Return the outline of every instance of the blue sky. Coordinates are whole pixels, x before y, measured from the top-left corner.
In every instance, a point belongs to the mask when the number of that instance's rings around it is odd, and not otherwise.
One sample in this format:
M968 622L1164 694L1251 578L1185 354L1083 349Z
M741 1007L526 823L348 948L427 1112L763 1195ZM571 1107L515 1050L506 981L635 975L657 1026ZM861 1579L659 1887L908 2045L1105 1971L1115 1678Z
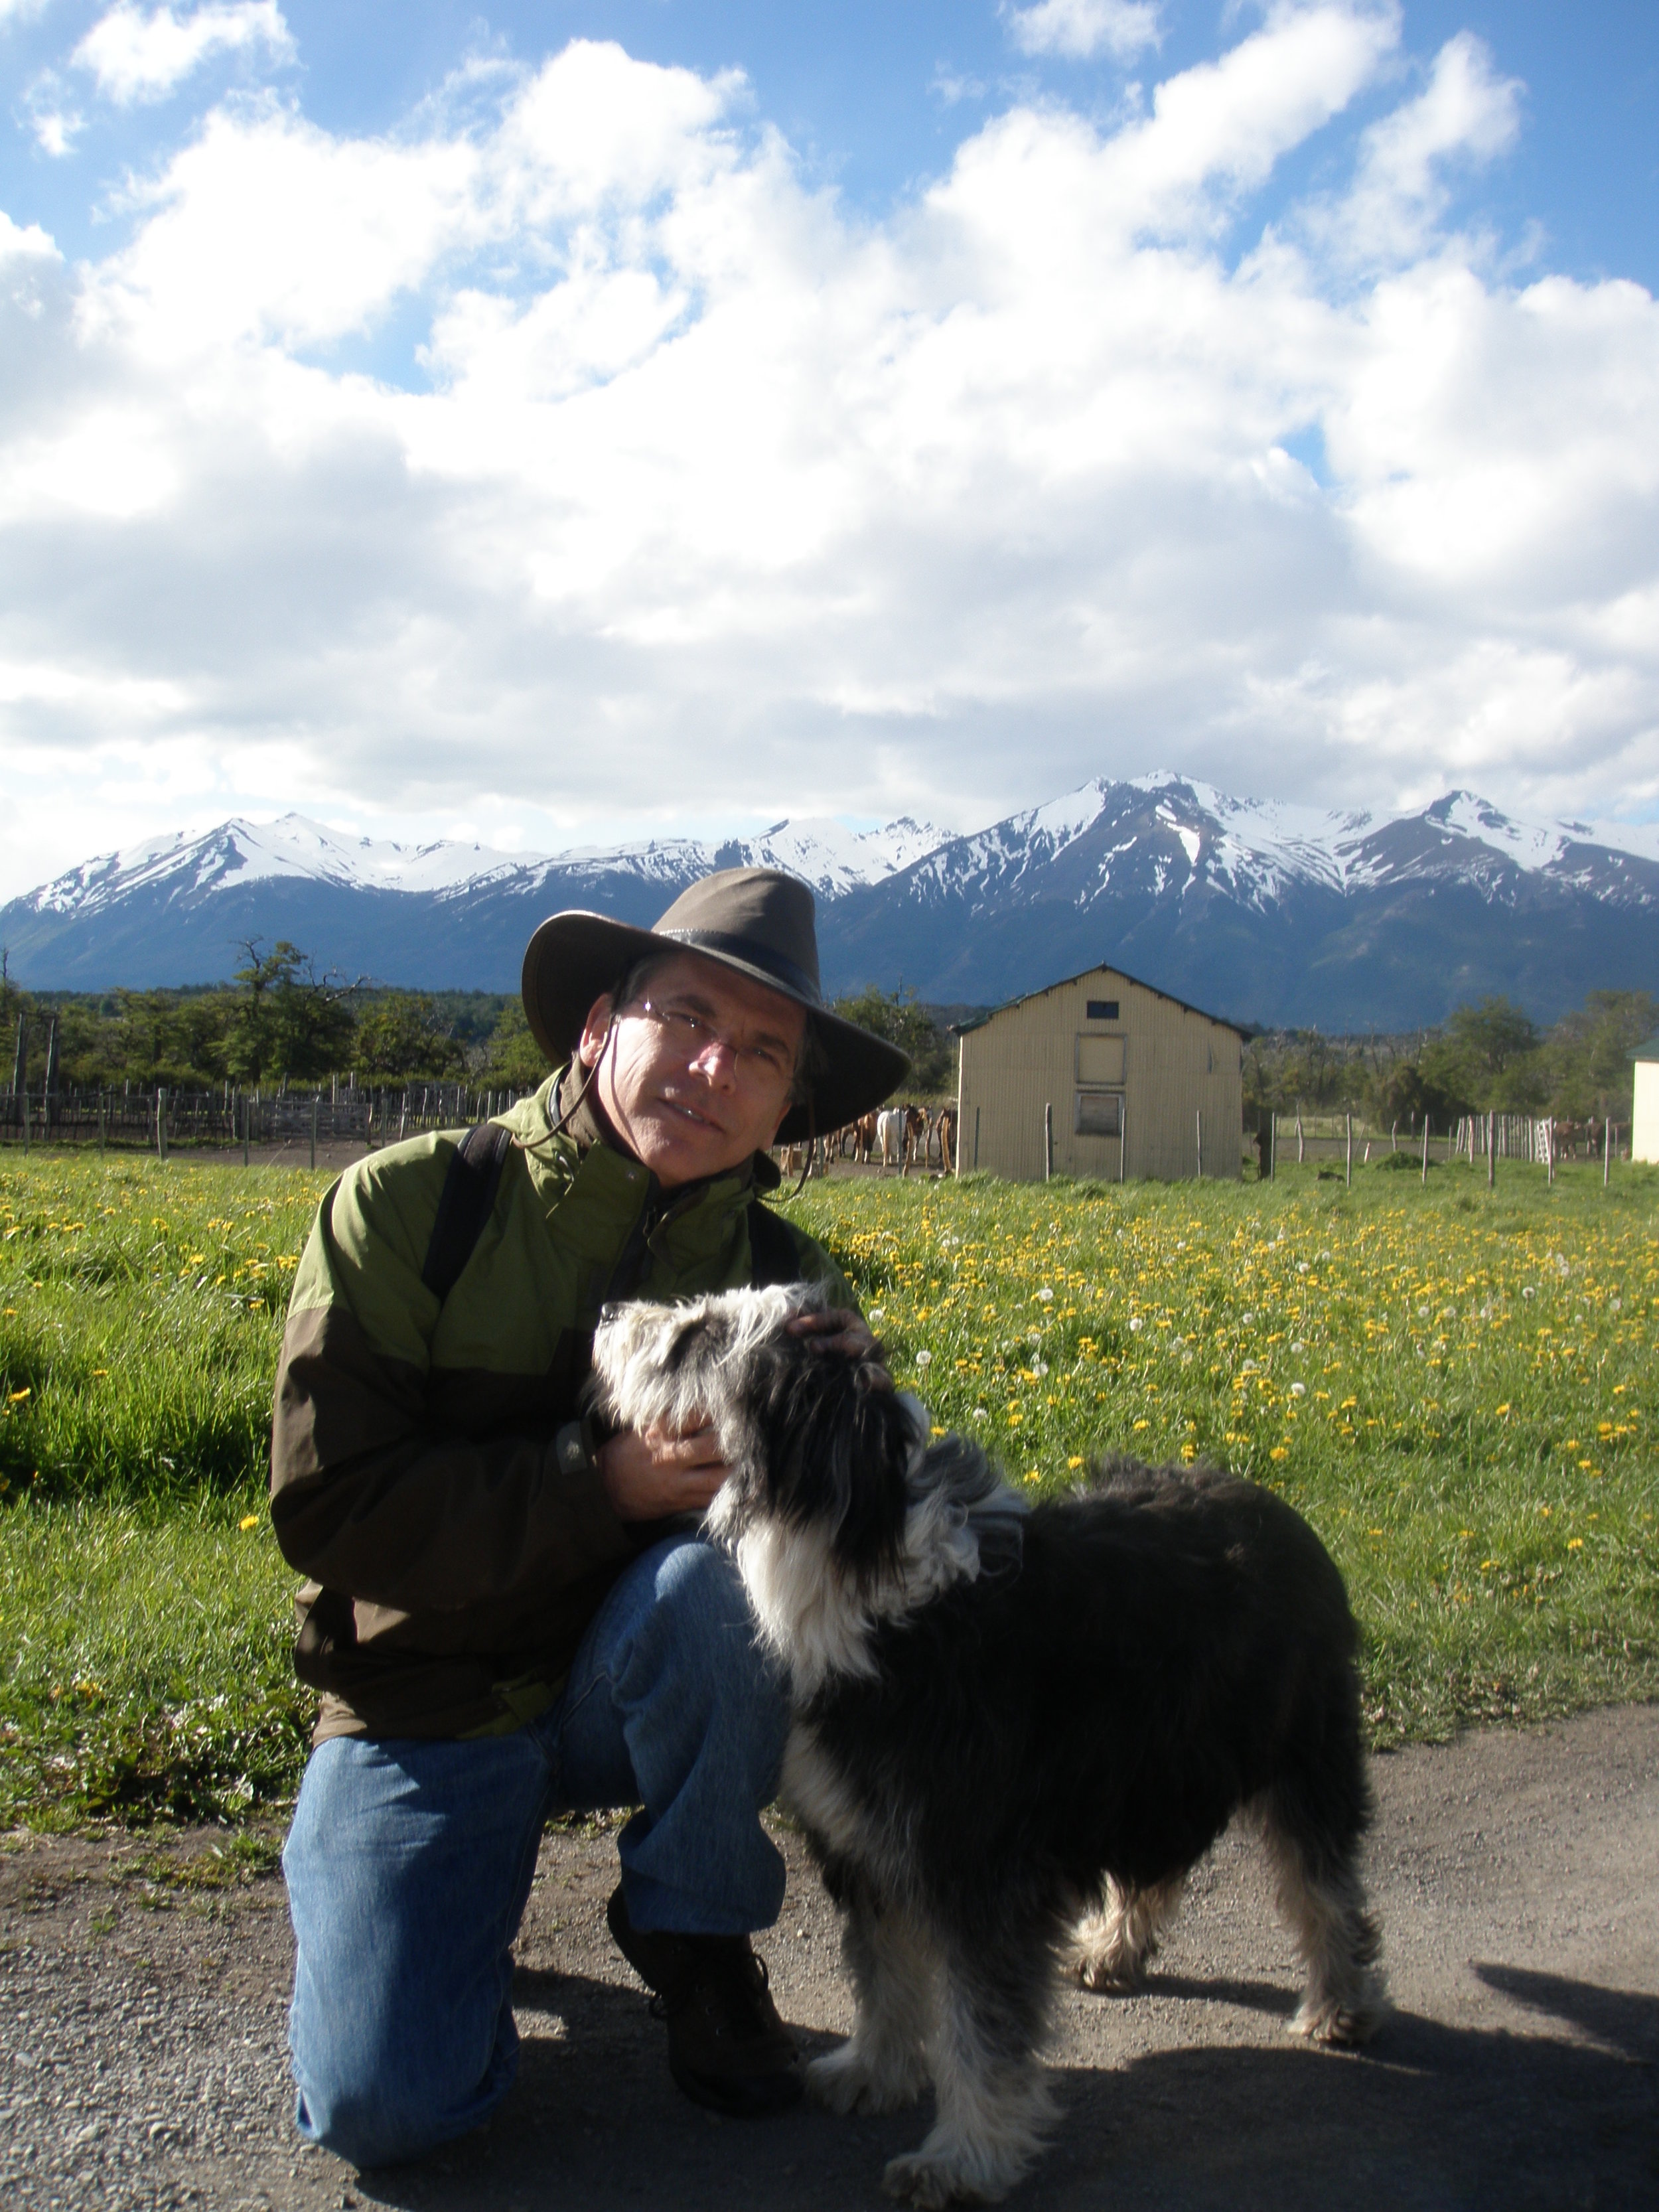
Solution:
M287 70L251 69L236 52L211 58L167 101L117 111L85 102L88 127L72 163L44 155L28 125L29 90L108 9L98 0L60 0L14 12L0 34L13 128L0 139L0 200L16 220L40 221L71 252L97 248L100 188L166 151L182 120L199 112L204 91L255 81L279 84L327 128L379 132L399 130L469 55L496 54L533 64L576 37L617 40L634 56L701 70L741 68L753 87L753 112L787 134L805 171L877 216L948 166L956 145L1001 104L1030 91L1109 115L1131 85L1213 53L1227 9L1182 0L1162 7L1158 46L1127 58L1020 52L997 8L981 0L849 0L836 7L790 8L757 0L539 0L480 9L463 0L284 0L295 52ZM1601 0L1575 9L1554 0L1411 0L1403 13L1402 64L1422 66L1457 31L1472 31L1525 87L1525 130L1498 169L1470 182L1471 198L1516 250L1543 251L1553 267L1584 278L1620 274L1659 290L1659 8L1650 0ZM1330 149L1316 145L1279 174L1261 210L1288 198ZM1386 88L1349 111L1349 125L1384 103Z
M137 833L295 806L375 834L463 834L536 848L647 830L907 811L963 828L1096 775L1175 766L1263 796L1389 805L1466 782L1518 811L1659 816L1655 289L1659 284L1659 6L1380 0L1040 0L799 8L665 0L479 7L405 0L0 0L0 714L10 829L0 828L0 894Z

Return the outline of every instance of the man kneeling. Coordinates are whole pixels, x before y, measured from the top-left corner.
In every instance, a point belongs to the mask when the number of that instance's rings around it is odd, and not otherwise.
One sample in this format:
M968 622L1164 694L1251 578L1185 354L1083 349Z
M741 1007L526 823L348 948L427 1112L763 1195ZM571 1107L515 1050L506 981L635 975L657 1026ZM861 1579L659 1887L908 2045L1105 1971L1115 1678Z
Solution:
M599 1433L580 1413L595 1323L608 1300L674 1298L747 1283L805 1279L824 1284L835 1310L802 1323L838 1349L873 1348L844 1281L822 1249L759 1203L778 1178L766 1148L856 1119L903 1079L904 1056L822 1006L810 892L774 871L735 870L694 884L648 932L578 911L554 915L532 937L523 970L527 1018L556 1071L535 1095L476 1131L417 1138L361 1161L325 1194L296 1278L275 1396L271 1515L284 1555L303 1574L295 1668L323 1699L284 1863L298 1951L289 2032L301 2132L361 2166L403 2160L478 2124L506 2094L516 2070L511 1951L550 1813L630 1804L609 1923L620 1948L663 2002L673 2077L689 2096L732 2114L774 2112L800 2094L799 2062L748 1939L781 1909L785 1869L758 1817L774 1793L787 1723L787 1689L759 1649L737 1572L696 1525L727 1473L711 1431Z

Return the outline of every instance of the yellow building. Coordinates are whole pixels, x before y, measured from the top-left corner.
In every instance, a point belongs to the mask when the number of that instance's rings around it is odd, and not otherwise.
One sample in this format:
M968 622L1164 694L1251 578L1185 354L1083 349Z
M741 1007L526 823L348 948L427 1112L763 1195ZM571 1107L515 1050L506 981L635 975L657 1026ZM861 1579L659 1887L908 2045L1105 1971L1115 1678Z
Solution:
M1631 1157L1632 1161L1659 1164L1659 1037L1654 1038L1634 1055L1634 1086Z
M1012 1181L1042 1180L1047 1172L1092 1179L1240 1177L1243 1132L1242 1031L1118 970L1102 966L1011 1003L959 1032L957 1172L988 1171Z

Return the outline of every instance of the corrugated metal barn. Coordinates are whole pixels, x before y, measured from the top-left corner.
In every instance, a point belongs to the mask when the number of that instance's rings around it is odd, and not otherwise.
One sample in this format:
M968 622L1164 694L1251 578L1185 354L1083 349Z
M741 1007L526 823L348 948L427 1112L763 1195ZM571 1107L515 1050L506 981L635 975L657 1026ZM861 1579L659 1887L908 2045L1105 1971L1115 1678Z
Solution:
M1634 1063L1633 1102L1631 1157L1633 1162L1659 1163L1659 1036L1655 1036L1632 1055Z
M1240 1177L1243 1102L1241 1030L1104 965L1012 1003L960 1032L957 1144L958 1173L982 1170L1014 1181L1042 1180L1047 1171L1092 1179Z

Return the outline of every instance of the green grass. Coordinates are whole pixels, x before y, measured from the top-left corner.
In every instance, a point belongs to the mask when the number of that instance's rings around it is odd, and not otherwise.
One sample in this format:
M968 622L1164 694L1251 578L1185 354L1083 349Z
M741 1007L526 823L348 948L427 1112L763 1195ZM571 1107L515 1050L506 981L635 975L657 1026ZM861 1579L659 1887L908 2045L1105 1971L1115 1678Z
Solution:
M289 1656L294 1576L278 1554L264 1509L271 1385L289 1281L325 1178L292 1172L56 1159L38 1155L0 1170L0 1826L237 1817L292 1794L313 1702L294 1680Z
M936 1421L979 1436L1033 1495L1058 1493L1103 1449L1223 1463L1273 1485L1310 1518L1345 1572L1365 1634L1366 1718L1376 1743L1443 1735L1468 1721L1529 1718L1659 1692L1659 1467L1653 1339L1659 1324L1659 1173L1625 1167L1604 1193L1598 1169L1567 1169L1550 1191L1540 1171L1502 1166L1498 1192L1456 1164L1430 1178L1357 1169L1352 1192L1310 1166L1268 1185L1018 1186L869 1180L808 1188L792 1210L835 1249L887 1340L896 1374L929 1400ZM292 1794L311 1712L288 1663L293 1575L277 1554L263 1509L266 1425L283 1301L323 1179L290 1171L13 1158L0 1187L0 1823L239 1817Z

